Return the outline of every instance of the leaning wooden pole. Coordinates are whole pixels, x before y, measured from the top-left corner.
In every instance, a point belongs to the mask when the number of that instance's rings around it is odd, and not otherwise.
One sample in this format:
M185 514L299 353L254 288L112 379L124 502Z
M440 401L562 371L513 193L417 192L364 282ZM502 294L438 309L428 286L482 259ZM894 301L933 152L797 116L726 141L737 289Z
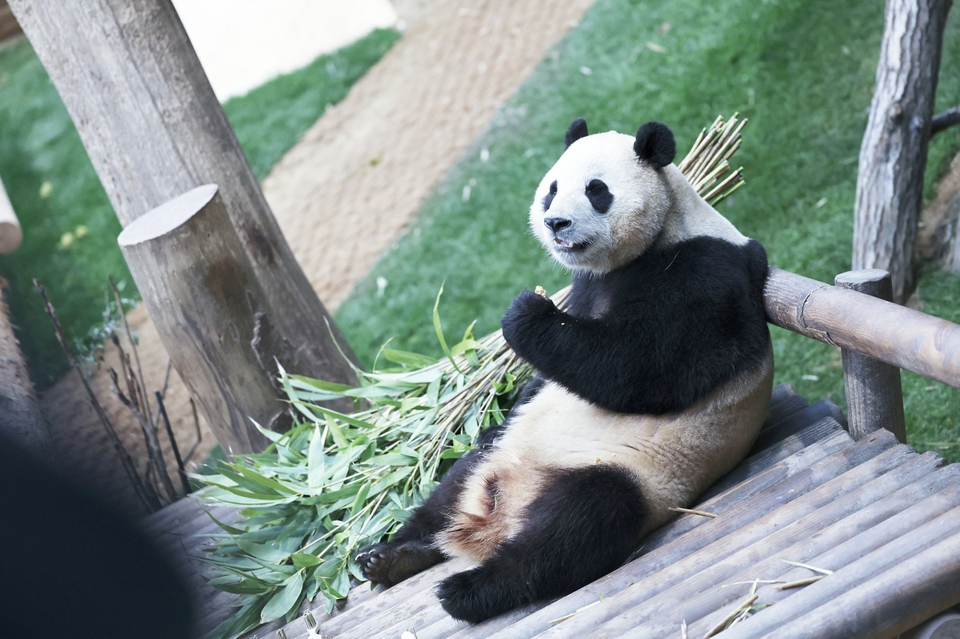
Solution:
M166 203L126 226L118 240L144 301L170 357L227 454L261 451L269 441L251 426L250 419L266 427L282 430L286 414L274 387L275 370L270 354L278 348L272 325L262 311L270 305L266 292L256 279L252 267L215 185L204 185Z
M884 33L877 70L875 91L860 152L855 214L853 269L881 269L891 272L894 300L901 304L909 294L913 280L913 265L930 129L939 70L944 26L952 0L887 0Z
M25 359L21 352L10 321L8 309L3 299L3 285L0 281L0 435L16 442L35 453L42 453L48 450L51 438L47 424L40 411L34 389L30 380Z
M275 357L287 370L355 384L355 373L336 347L335 340L351 358L352 354L294 258L270 210L170 0L86 0L77 3L58 0L10 0L10 6L61 95L120 220L124 226L158 206L202 184L219 184L221 199L255 277L251 285L262 292L262 318L270 328L266 363L273 373Z

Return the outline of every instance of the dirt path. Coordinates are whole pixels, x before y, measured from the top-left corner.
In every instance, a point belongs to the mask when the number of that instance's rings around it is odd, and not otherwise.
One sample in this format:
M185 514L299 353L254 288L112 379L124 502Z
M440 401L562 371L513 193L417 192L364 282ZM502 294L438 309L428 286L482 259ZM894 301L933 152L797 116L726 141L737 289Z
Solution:
M485 129L497 109L519 86L558 38L573 26L593 0L481 0L467 4L450 0L398 0L397 10L408 26L403 38L352 90L344 101L327 111L264 180L264 192L297 259L328 308L336 309L356 282L403 231L435 184L461 155L468 143ZM67 466L96 483L124 506L138 508L115 453L85 397L78 379L73 373L43 394L42 407ZM93 375L92 385L131 450L142 456L142 436L131 414L110 394L106 366L117 367L117 358L111 345L104 366ZM138 335L147 385L151 390L160 386L168 358L142 306L129 315ZM182 449L195 440L187 392L174 371L165 401ZM203 441L193 460L202 460L215 442L204 425Z

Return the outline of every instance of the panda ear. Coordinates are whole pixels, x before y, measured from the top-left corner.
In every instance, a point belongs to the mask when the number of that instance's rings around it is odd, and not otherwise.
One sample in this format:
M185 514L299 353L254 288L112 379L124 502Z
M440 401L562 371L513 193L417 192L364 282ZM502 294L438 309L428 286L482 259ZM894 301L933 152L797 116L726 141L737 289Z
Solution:
M649 122L639 127L634 145L635 152L640 160L653 162L662 168L673 162L676 154L676 145L674 135L667 126L659 122Z
M572 122L565 135L565 142L567 149L576 141L588 135L587 125L584 118L578 118Z

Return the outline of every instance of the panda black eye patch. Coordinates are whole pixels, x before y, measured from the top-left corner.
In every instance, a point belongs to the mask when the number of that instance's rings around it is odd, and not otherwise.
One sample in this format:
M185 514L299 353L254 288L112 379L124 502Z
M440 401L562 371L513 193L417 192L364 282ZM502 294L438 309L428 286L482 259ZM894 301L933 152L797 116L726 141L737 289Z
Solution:
M613 202L613 195L603 181L598 179L592 179L585 188L585 193L591 204L598 213L606 213L609 209Z
M558 185L556 179L551 183L548 194L543 198L543 206L544 212L548 210L557 192Z

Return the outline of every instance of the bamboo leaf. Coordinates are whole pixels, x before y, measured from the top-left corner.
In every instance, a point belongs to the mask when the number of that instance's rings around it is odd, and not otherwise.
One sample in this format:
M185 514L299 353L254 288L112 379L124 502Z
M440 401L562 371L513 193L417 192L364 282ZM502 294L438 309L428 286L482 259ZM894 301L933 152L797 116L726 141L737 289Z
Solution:
M382 351L383 356L388 360L394 363L409 367L418 369L430 366L436 363L435 359L417 353L400 350L383 348Z
M245 540L238 536L234 538L235 543L245 552L253 558L273 564L278 564L289 559L290 553L269 545L256 543Z
M417 464L418 456L410 456L399 453L389 453L387 454L379 455L372 457L368 460L368 463L378 466L403 466Z
M262 611L260 617L261 622L265 623L281 617L287 614L297 603L303 590L303 577L302 572L297 572L285 582L284 586L267 602Z
M443 292L443 284L441 284L435 303L433 310L433 323L436 334L442 350L449 360L455 370L462 375L463 373L456 364L453 354L447 344L445 339L439 314L439 306L440 298Z
M260 433L265 437L272 442L277 442L282 439L284 435L268 429L262 427L259 423L252 419L250 419L251 422Z
M291 555L291 559L295 567L302 568L316 566L320 565L321 561L317 556L309 553L298 552Z
M360 489L357 494L350 512L350 516L351 518L357 515L362 508L370 491L371 484L365 483Z
M343 384L319 380L297 375L289 375L292 387L308 390L317 390L332 393L342 394L344 391L353 390L352 386Z
M324 447L326 436L326 429L322 432L318 424L315 428L310 444L308 455L308 486L315 489L320 487L324 484L326 477L326 458L324 452Z

